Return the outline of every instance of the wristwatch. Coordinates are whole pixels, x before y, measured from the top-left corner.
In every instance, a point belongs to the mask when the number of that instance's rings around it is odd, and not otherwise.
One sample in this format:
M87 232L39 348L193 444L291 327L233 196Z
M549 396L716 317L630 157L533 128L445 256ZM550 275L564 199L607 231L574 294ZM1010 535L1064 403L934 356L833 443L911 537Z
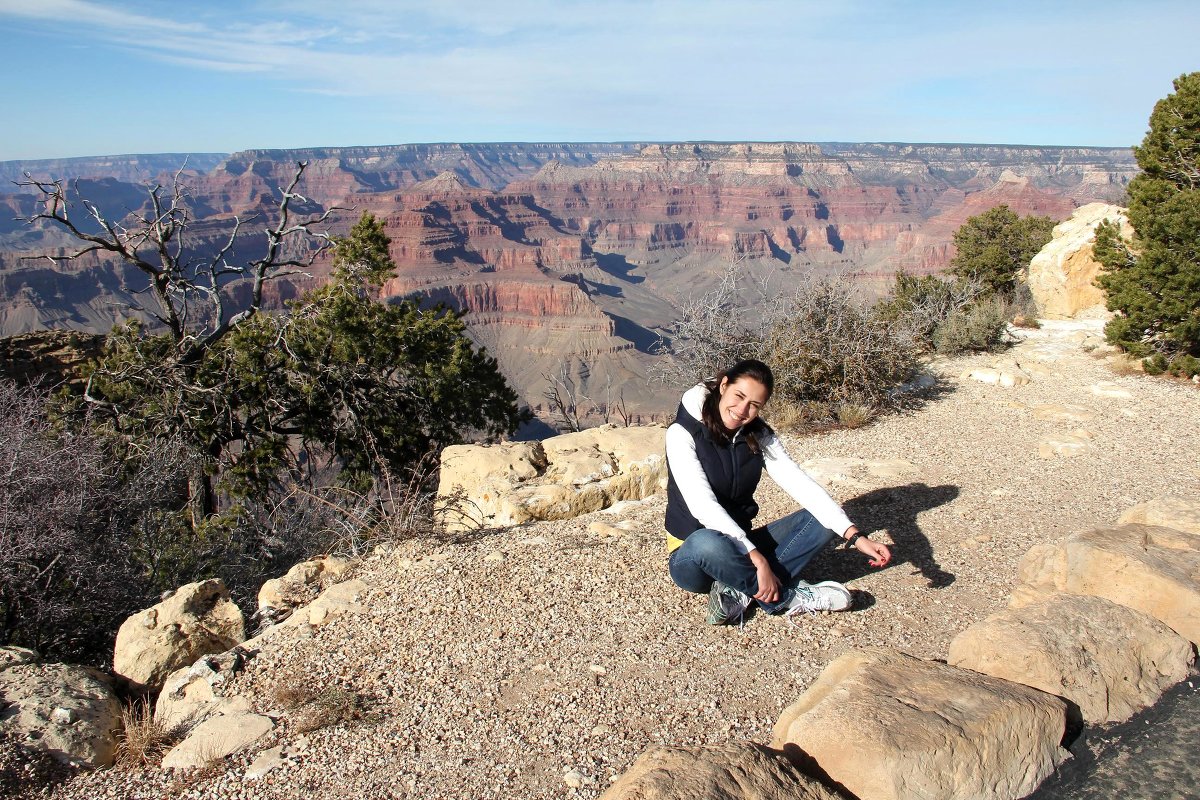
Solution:
M852 549L859 538L868 538L867 535L861 532L857 532L847 539L844 546L848 549Z

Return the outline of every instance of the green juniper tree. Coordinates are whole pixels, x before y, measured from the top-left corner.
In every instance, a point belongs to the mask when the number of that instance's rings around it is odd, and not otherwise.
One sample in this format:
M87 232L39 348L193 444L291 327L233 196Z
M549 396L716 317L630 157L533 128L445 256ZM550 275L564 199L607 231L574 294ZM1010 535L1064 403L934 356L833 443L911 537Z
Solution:
M957 277L979 281L988 291L1009 298L1015 293L1018 274L1027 267L1032 259L1051 239L1055 221L1049 217L1039 216L1020 217L1006 205L999 205L979 215L970 217L955 233L953 238L957 253L951 263L950 272Z
M1157 103L1149 119L1149 131L1134 152L1142 171L1129 183L1129 220L1136 234L1130 247L1121 240L1117 224L1107 221L1097 229L1095 254L1106 270L1097 281L1106 290L1108 309L1119 313L1106 325L1107 340L1134 355L1147 357L1146 364L1153 372L1167 369L1186 376L1200 373L1200 164L1200 72L1192 72L1174 80L1174 92Z

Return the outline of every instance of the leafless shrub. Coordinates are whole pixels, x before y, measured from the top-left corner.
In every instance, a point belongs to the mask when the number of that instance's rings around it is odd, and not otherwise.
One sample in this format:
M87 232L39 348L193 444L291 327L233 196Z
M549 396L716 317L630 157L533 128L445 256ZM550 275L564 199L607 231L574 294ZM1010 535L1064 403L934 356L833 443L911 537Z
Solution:
M572 432L577 432L583 429L584 402L591 404L591 399L583 394L580 384L568 371L566 363L560 365L558 372L554 374L542 373L542 377L548 384L542 395L548 402L551 412L557 416L561 426Z
M304 733L354 720L364 719L368 716L366 698L358 693L338 685L314 685L305 676L286 674L276 683L270 695L275 703L289 713L289 727L293 732Z
M178 738L153 717L153 709L148 701L136 701L122 711L123 730L118 741L114 767L121 770L135 770L160 765L163 756Z
M766 332L762 358L771 365L776 377L775 395L782 404L827 403L833 411L839 404L854 403L880 408L890 405L894 388L910 378L916 370L919 352L911 338L881 319L846 278L812 279L790 296L786 311Z
M685 387L717 374L742 358L759 358L771 366L777 382L770 412L771 423L784 429L811 430L837 425L839 406L856 405L876 411L892 405L895 388L914 374L920 349L912 329L879 316L850 280L839 276L810 278L787 292L775 292L765 283L742 278L735 263L724 273L715 289L685 306L680 320L671 329L671 343L662 345L665 357L656 368L656 378ZM852 422L855 415L843 411Z
M465 493L459 492L439 498L437 494L437 479L440 463L437 452L429 452L403 474L398 474L379 461L375 480L369 489L361 491L346 486L330 486L314 489L295 487L277 506L273 515L276 528L296 526L296 513L301 508L309 523L306 529L307 554L319 552L354 558L369 552L378 545L423 537L441 537L446 521L476 519L479 514L472 514Z
M771 291L769 286L746 275L743 262L735 261L726 267L715 287L700 297L691 299L681 307L679 318L670 326L669 336L659 341L657 350L664 357L652 368L651 377L665 384L687 387L712 377L743 358L762 358L766 332L783 315L788 299Z
M933 334L934 351L942 355L951 355L966 352L979 352L995 350L1002 347L1008 342L1007 323L1013 314L1010 304L1003 298L995 295L981 298L964 307L957 310L942 322Z
M133 501L125 494L119 464L113 464L101 441L89 434L56 429L45 413L45 393L0 380L0 643L23 644L60 659L99 660L110 647L117 622L145 599L147 583L132 565L122 514Z
M1109 369L1116 375L1123 376L1142 374L1144 370L1141 359L1131 358L1127 355L1122 354L1109 359Z

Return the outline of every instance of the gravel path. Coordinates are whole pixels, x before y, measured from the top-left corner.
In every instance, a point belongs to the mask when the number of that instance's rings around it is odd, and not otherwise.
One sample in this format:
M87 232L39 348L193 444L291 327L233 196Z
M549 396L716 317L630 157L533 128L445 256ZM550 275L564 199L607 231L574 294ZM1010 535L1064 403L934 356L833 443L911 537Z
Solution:
M243 776L253 754L234 756L196 775L178 777L156 771L84 775L56 790L60 798L218 797L223 798L594 798L652 744L690 745L740 739L766 742L779 711L798 698L827 662L850 648L885 644L925 658L944 658L950 640L964 628L1004 606L1021 556L1030 546L1113 521L1129 506L1168 491L1195 492L1200 488L1200 389L1190 383L1119 375L1077 346L1078 323L1025 332L1028 340L1005 355L958 359L935 366L940 385L922 406L862 428L795 440L789 447L798 461L808 461L861 527L895 543L896 560L884 571L870 570L860 554L830 550L811 566L811 578L845 580L857 595L852 612L803 618L799 627L761 614L750 616L743 630L704 625L705 598L675 589L666 574L661 497L567 522L542 523L496 532L466 543L403 542L364 561L357 575L369 584L368 613L277 637L224 691L247 696L259 712L279 712L278 686L337 685L364 698L361 718L301 734L286 715L262 747L284 744L286 763L256 781ZM958 377L965 371L1015 361L1035 372L1033 382L1010 389ZM1081 428L1092 436L1082 454L1039 458L1041 439ZM1080 405L1094 416L1083 423L1038 418L1039 405ZM773 486L762 492L764 516L777 516L791 509ZM1131 398L1097 396L1090 387L1103 381L1129 391ZM628 524L628 533L591 533L595 521Z

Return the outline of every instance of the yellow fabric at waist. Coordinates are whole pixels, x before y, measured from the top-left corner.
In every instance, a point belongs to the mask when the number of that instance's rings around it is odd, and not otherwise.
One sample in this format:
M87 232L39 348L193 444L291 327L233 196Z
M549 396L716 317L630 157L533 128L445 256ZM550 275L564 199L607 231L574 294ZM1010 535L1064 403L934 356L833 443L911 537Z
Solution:
M667 547L667 552L669 554L684 544L684 540L676 538L668 532L666 535Z

